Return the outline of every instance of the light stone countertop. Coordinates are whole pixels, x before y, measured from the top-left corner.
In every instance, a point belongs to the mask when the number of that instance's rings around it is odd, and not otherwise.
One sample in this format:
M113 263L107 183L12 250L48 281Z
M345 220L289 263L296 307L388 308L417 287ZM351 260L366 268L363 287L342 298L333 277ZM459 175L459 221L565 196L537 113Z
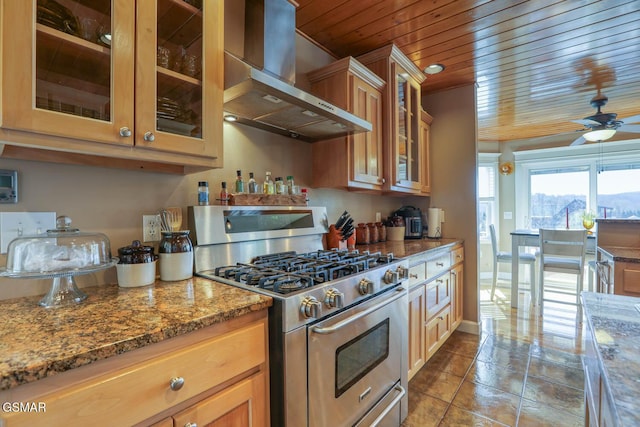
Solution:
M640 414L638 400L640 393L640 330L640 312L635 308L635 304L640 304L640 298L589 292L582 292L582 298L585 314L597 349L599 366L611 397L620 426L640 426Z
M80 303L72 306L46 309L37 305L42 296L27 297L0 301L0 390L5 390L155 343L253 312L266 309L273 304L272 298L203 278L195 277L187 280L172 282L157 281L152 285L142 287L124 288L114 284L82 288L89 297Z

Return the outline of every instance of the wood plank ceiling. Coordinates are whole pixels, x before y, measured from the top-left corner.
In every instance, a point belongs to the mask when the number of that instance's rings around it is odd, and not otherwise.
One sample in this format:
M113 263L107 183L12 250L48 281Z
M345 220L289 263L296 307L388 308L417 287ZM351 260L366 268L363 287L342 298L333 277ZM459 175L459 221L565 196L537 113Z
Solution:
M338 57L355 56L393 42L421 69L432 63L440 63L446 67L444 72L427 77L422 90L430 93L477 82L478 129L480 141L505 141L545 137L562 133L568 142L575 139L581 126L570 122L596 113L589 102L599 88L610 99L603 112L616 112L619 119L640 114L640 0L378 0L297 0L299 6L296 13L297 29ZM640 137L639 134L618 132L615 139Z

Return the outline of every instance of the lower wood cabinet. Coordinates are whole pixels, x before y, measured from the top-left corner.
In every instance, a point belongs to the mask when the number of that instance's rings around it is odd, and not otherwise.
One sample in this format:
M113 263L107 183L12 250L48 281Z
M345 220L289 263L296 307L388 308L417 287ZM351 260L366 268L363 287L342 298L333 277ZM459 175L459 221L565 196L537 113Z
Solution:
M261 372L226 389L180 412L172 417L175 426L205 426L216 427L239 426L263 427L268 425L268 420L263 416L266 412L266 400L263 395L266 385L266 375Z
M409 277L409 319L408 378L412 378L441 346L462 321L463 295L463 271L464 249L461 244L448 251L427 252L410 258Z
M170 426L200 425L221 426L225 425L263 427L269 420L268 397L268 362L267 315L265 310L228 321L120 355L109 358L38 381L0 392L2 401L28 401L45 402L46 413L17 412L0 414L1 423L4 427L21 426L87 426L141 425Z

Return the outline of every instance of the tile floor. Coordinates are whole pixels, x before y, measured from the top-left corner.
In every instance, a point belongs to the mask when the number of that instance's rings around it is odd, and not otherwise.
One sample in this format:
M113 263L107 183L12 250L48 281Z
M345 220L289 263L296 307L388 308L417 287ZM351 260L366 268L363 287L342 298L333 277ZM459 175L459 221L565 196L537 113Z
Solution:
M583 325L576 321L576 306L545 302L543 317L530 307L530 292L522 291L519 296L520 309L510 309L510 290L506 281L499 283L494 302L490 301L490 282L481 283L481 306L482 332L480 336L456 331L409 383L409 414L402 427L457 426L548 426L559 427L584 425L583 376L581 357L583 346ZM559 279L557 287L576 286Z

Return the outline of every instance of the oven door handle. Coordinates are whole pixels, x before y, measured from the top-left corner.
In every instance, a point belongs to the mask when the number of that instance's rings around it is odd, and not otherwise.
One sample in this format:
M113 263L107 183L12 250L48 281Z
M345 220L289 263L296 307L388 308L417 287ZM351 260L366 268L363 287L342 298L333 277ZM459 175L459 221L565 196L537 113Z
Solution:
M399 393L393 400L378 416L370 425L370 427L376 427L386 416L401 400L406 394L405 388L398 384L394 386L395 390L399 392Z
M403 287L399 287L395 289L398 294L379 303L375 305L370 307L365 310L347 318L338 322L332 326L324 327L315 326L311 327L311 331L320 334L330 334L337 331L353 322L358 320L366 316L382 307L387 305L393 302L402 297L405 290Z

